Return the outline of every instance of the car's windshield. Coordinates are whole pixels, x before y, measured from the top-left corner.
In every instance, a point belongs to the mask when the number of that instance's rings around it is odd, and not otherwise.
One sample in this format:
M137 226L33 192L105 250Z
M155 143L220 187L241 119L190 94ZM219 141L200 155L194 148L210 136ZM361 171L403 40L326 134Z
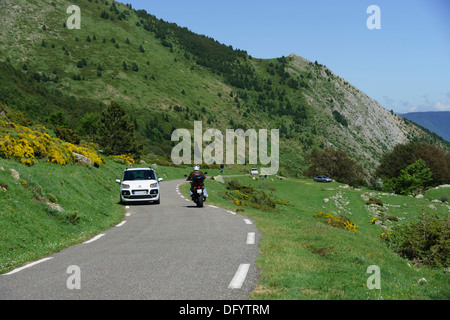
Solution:
M153 170L135 170L131 171L126 171L124 174L124 181L137 180L155 180L155 174Z

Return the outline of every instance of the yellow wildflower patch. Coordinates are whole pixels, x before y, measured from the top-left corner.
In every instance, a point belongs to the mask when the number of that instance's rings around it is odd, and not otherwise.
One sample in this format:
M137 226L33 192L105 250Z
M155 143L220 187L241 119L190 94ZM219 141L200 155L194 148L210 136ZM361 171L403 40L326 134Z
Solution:
M328 213L324 214L323 212L319 212L315 214L313 214L313 217L318 217L325 218L325 219L323 223L331 226L340 228L345 230L354 232L358 232L357 227L357 225L351 221L346 217L342 216L333 216L332 214Z
M44 132L45 128L40 127L36 130L10 122L4 120L0 120L0 156L6 158L12 158L24 164L31 166L36 164L36 158L44 159L46 161L62 165L71 164L75 163L75 159L73 152L79 153L89 158L95 166L99 166L105 162L105 159L97 154L93 144L79 145L75 145L64 141L60 139L51 137L48 133Z
M133 157L129 153L128 155L122 154L124 155L120 155L110 156L108 157L113 158L121 160L126 164L133 165L135 164L135 161Z

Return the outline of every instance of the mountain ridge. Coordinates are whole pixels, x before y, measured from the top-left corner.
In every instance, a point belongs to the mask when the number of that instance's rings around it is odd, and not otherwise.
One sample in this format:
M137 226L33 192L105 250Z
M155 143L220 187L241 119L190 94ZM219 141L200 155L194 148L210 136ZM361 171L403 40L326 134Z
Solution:
M422 112L414 112L404 113L398 114L401 116L435 133L447 141L450 141L450 125L449 127L450 119L450 111L426 111Z
M280 129L281 171L299 175L305 167L304 154L315 148L331 146L345 150L369 171L375 167L381 154L392 149L395 144L418 140L448 148L448 144L421 128L388 111L379 104L324 66L295 55L270 59L255 59L245 52L220 43L211 38L193 33L187 29L164 21L142 10L137 10L117 2L100 0L84 1L56 0L46 4L35 0L5 0L4 19L0 22L3 32L0 36L0 58L42 84L52 93L92 102L91 113L115 100L125 106L151 158L168 157L173 144L170 140L171 133L178 128L193 128L194 121L202 120L205 128L216 128L220 130L257 128ZM79 5L82 13L81 30L69 30L65 25L67 7L72 4ZM84 109L76 103L78 112L66 113L75 127L80 121ZM12 108L28 113L26 106L12 104Z

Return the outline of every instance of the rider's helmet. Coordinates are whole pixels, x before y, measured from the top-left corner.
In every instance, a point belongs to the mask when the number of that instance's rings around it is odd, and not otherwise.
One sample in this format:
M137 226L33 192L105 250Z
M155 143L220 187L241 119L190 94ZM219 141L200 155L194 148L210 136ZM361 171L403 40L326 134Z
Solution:
M200 166L198 165L194 165L193 168L194 171L199 171L200 170Z

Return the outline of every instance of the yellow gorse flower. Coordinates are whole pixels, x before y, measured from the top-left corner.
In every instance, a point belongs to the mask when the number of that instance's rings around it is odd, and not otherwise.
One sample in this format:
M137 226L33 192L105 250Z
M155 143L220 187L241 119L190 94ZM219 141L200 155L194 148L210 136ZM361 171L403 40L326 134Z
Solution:
M354 232L358 232L356 224L352 222L347 218L342 216L338 217L332 215L332 214L328 213L324 214L323 212L319 212L315 214L313 214L313 217L318 217L325 218L324 222L322 223L326 224L346 230Z
M108 156L111 158L115 158L123 160L126 164L133 165L135 164L135 161L131 154L126 155L124 154L122 155Z
M40 127L36 130L23 126L18 125L1 119L0 124L0 156L7 158L11 157L19 161L24 164L31 166L36 164L36 158L40 158L46 161L62 165L71 164L75 163L75 159L73 152L79 153L89 158L95 166L99 166L105 162L105 159L97 154L93 144L81 145L75 145L65 142L60 139L51 137L47 132L40 132L47 129Z

